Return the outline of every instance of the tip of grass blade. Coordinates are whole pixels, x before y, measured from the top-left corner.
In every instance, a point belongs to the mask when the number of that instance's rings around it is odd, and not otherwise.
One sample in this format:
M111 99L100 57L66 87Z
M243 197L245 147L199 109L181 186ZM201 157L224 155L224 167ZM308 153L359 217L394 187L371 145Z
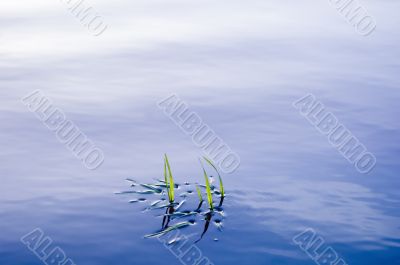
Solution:
M196 189L199 199L200 202L204 200L203 199L200 188L199 189L198 185L196 185Z
M222 178L217 168L211 160L204 156L203 157L208 164L213 167L216 172L217 172L219 179L220 188L220 192L222 197L225 197L224 187L223 185Z

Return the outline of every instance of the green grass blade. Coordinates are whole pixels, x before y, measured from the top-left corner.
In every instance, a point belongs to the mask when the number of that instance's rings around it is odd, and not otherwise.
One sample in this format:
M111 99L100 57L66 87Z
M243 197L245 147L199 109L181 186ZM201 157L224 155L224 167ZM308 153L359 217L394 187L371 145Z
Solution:
M211 191L210 185L209 181L208 176L203 166L202 166L205 179L206 185L206 189L207 197L210 209L213 210L213 201Z
M219 175L220 188L221 196L224 197L225 197L225 193L223 184L222 179Z
M175 186L172 173L171 170L167 155L165 153L165 159L168 170L169 176L169 191L170 197L169 195L170 202L173 202L174 200L175 195L174 192L174 186Z
M204 200L203 199L200 188L199 188L197 184L196 187L197 192L200 202Z
M171 201L171 199L170 194L168 181L167 170L166 160L164 158L164 177L166 185L166 188L168 196L169 201Z
M217 173L219 178L220 188L220 192L222 197L226 197L225 196L224 188L221 176L218 170L211 160L206 157L203 157L209 165L210 165L214 168Z

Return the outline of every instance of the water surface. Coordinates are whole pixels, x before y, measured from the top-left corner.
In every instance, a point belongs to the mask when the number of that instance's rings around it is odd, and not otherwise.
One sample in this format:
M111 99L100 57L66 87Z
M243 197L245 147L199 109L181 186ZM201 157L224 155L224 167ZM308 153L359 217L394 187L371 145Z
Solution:
M177 181L201 182L202 174L197 159L203 152L155 104L175 92L241 157L241 165L234 173L223 176L226 188L224 231L220 233L214 226L197 245L214 264L313 264L312 260L291 241L293 237L308 227L313 229L350 265L400 264L399 155L399 91L398 4L392 1L366 1L362 3L377 20L377 29L369 38L358 35L327 1L304 1L293 3L286 1L221 1L217 2L155 1L96 1L92 3L111 27L100 37L92 37L60 3L46 0L32 7L32 3L1 3L0 85L1 149L0 178L0 264L43 264L19 241L22 236L39 226L77 264L181 264L158 240L142 238L145 234L155 232L161 225L161 218L142 211L145 205L127 203L134 195L117 196L113 193L128 188L127 176L144 183L163 176L163 154L167 151ZM91 172L21 103L20 98L36 89L41 90L105 152L105 164ZM370 174L360 174L292 105L293 101L311 92L378 158L376 166Z

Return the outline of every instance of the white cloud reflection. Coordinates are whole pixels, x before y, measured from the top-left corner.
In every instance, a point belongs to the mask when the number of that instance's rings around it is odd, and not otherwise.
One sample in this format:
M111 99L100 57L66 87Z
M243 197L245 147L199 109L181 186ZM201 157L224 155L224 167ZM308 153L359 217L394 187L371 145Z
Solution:
M295 235L299 231L303 231L305 227L311 227L317 230L329 243L354 243L360 247L382 247L383 245L400 247L399 241L400 237L400 217L394 215L396 206L399 202L389 198L383 194L379 194L358 184L349 182L308 180L285 177L268 177L268 181L264 184L266 192L262 192L249 190L233 193L237 202L253 209L259 220L265 225L266 229L287 236Z
M334 35L358 38L352 28L345 23L327 1L268 1L254 0L249 2L237 1L191 1L173 0L168 2L157 0L126 1L86 0L89 5L93 6L110 26L105 35L100 38L93 38L72 16L66 9L66 5L60 0L37 0L34 4L27 0L21 1L3 1L0 5L2 32L2 37L1 49L3 53L19 57L39 57L45 55L54 56L63 58L68 55L99 52L110 52L120 49L150 49L158 45L173 42L200 44L214 44L234 41L249 38L287 38L312 36L327 37Z

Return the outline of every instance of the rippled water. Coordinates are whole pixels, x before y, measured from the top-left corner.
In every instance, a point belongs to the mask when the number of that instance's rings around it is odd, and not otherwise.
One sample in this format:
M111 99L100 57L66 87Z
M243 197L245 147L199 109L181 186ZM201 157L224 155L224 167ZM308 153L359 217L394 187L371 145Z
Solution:
M129 177L145 183L163 177L163 154L167 151L177 182L201 182L203 176L197 160L203 152L155 104L175 92L241 157L241 165L234 173L223 175L227 196L224 203L225 216L223 233L213 225L197 246L214 264L314 264L311 260L291 239L307 228L311 228L349 264L400 264L399 155L399 70L398 3L391 1L365 1L361 2L377 20L377 29L369 38L358 35L327 1L304 1L293 3L286 1L221 1L217 2L157 1L95 1L91 3L110 26L100 37L92 37L59 1L38 1L34 9L29 1L0 4L2 33L0 48L1 67L0 135L1 150L0 177L0 264L43 264L21 241L20 237L39 227L77 264L180 264L179 260L157 240L142 237L160 229L162 218L143 211L145 203L127 203L137 195L117 195L113 193L129 188L125 179ZM292 106L292 102L311 92L377 157L376 167L368 174L361 174ZM19 99L38 88L105 152L105 162L96 171L88 170ZM190 232L201 232L202 224L198 221Z

